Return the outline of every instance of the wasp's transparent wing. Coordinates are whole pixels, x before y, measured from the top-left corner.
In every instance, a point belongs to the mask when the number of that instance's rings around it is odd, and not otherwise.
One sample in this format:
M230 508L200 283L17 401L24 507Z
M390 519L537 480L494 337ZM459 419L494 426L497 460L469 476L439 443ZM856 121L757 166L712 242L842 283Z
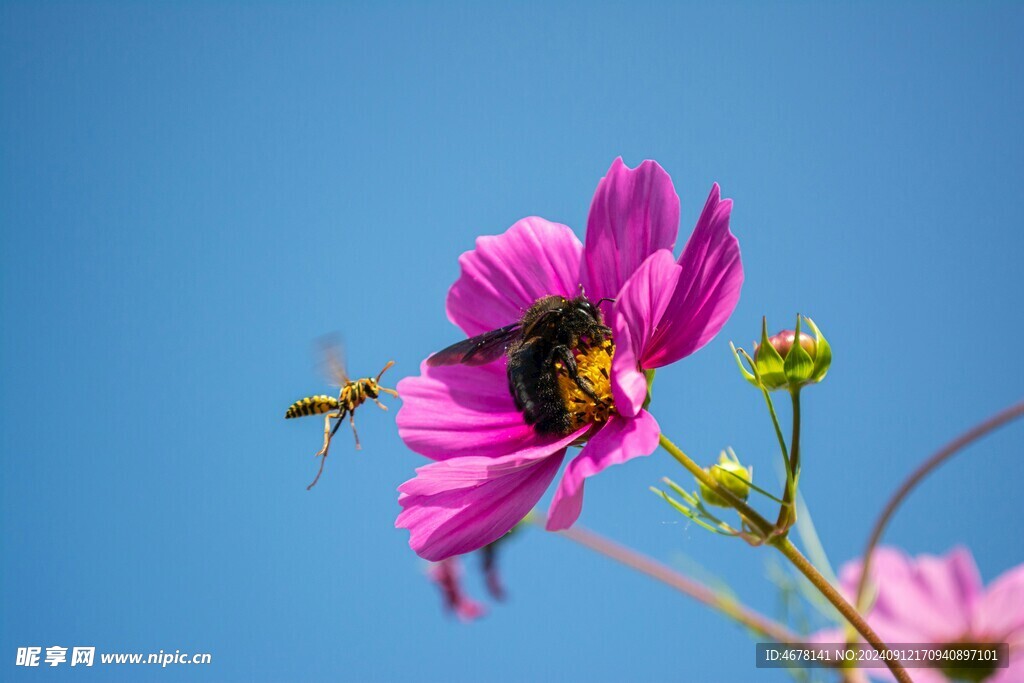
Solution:
M329 379L333 383L342 388L351 382L346 369L344 354L344 349L337 335L324 336L319 341L322 371Z

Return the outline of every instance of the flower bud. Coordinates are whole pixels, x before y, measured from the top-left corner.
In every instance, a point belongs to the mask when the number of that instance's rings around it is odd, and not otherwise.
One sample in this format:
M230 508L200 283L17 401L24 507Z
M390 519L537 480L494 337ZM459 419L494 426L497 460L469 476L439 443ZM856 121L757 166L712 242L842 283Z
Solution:
M795 391L808 384L820 382L826 375L831 363L831 351L830 346L811 318L797 316L796 329L783 331L771 337L767 335L767 323L763 318L761 343L755 344L753 358L741 349L733 348L734 355L745 378L754 385L772 391L783 388ZM801 332L801 318L814 333L814 337ZM741 353L750 366L749 370L742 364Z
M717 483L742 501L746 501L749 496L753 474L752 467L743 467L734 453L730 448L728 455L724 450L720 455L718 463L705 469ZM701 497L707 504L720 507L732 507L729 503L715 491L707 487L702 481L698 480Z
M775 335L768 338L768 342L778 353L783 359L787 356L793 345L796 338L796 331L789 330L785 330ZM810 356L813 360L816 354L816 344L814 338L804 333L800 333L800 345ZM755 344L754 360L757 360L761 350L761 345Z

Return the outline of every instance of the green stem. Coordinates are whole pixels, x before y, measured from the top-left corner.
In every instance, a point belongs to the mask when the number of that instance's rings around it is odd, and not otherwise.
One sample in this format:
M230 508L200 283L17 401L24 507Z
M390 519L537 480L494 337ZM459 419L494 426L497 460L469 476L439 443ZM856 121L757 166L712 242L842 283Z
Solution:
M774 545L857 630L875 649L884 654L888 649L863 618L814 567L785 536L777 536L768 541ZM745 520L752 527L764 538L768 538L773 528L771 523L726 489L718 484L715 480L666 437L662 433L659 444L699 480L729 502ZM887 658L886 664L900 683L911 683L911 679L898 661L891 661Z
M779 421L770 394L766 388L762 387L762 391L771 417L786 469L787 473L787 479L788 481L789 464L788 451Z
M651 577L669 586L745 626L753 632L777 642L793 645L803 645L803 639L782 625L746 606L732 597L681 574L666 566L636 551L581 527L578 523L571 528L557 533L572 541ZM533 512L527 519L532 523L543 528L545 522L543 515Z
M715 492L732 506L750 526L754 528L762 538L767 538L773 528L770 522L730 491L721 485L682 451L663 434L659 438L660 445L693 475L707 487Z
M884 655L889 649L864 619L817 570L800 552L787 537L781 536L770 541L833 605L875 650ZM889 657L884 657L886 664L896 679L902 683L912 683L910 677L899 661Z
M947 460L967 445L1017 418L1024 416L1024 400L1003 410L964 433L944 446L925 461L907 478L894 494L875 523L864 552L861 573L857 588L856 603L860 609L865 609L866 588L870 571L873 552L880 540L889 522L902 502L923 479Z
M791 447L788 464L784 502L780 510L776 525L776 534L784 535L796 520L795 499L800 471L800 434L801 426L800 389L791 390L792 406L792 426Z

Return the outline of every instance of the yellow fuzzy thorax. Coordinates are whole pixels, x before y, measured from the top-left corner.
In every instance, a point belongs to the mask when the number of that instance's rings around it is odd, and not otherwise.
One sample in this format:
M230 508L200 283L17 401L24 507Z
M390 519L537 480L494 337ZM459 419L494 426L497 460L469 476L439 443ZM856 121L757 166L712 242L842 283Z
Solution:
M590 345L582 344L575 352L578 376L589 381L596 395L602 400L598 404L593 398L583 392L575 381L569 377L567 370L559 363L555 364L559 391L569 415L573 431L587 424L600 424L606 422L615 411L610 380L612 360L614 353L614 345L609 339L598 344Z

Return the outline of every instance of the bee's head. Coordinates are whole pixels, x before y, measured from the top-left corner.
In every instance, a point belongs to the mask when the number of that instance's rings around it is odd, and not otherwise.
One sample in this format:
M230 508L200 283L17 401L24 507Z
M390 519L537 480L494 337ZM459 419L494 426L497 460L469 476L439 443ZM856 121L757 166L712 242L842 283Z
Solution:
M600 310L600 304L606 301L614 302L613 298L603 298L595 303L592 302L583 295L581 295L572 301L575 311L599 323L602 322L602 316Z
M599 320L600 313L597 307L587 299L581 297L575 304L576 309L581 313L595 320Z

